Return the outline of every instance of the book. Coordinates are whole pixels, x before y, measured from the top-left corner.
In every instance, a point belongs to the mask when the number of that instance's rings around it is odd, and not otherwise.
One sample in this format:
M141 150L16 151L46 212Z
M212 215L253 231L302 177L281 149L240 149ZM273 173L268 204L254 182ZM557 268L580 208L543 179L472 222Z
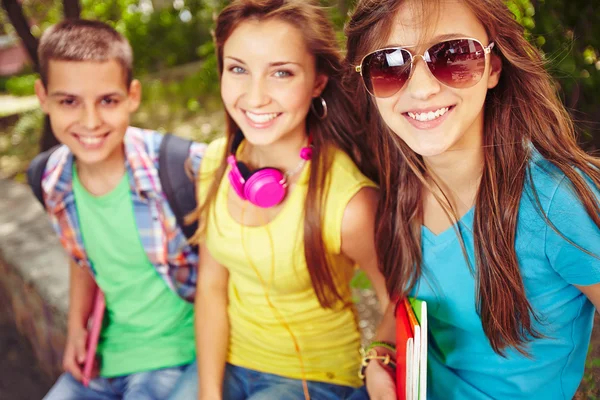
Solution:
M427 370L427 305L424 301L412 298L405 298L397 301L395 314L396 318L396 346L397 352L396 359L396 380L397 400L426 400Z
M428 331L427 308L427 303L424 301L411 298L410 300L413 310L420 325L420 331L421 335L420 340L419 364L418 391L418 397L415 399L425 400L427 396L427 371L428 349Z
M83 371L83 385L87 388L92 378L92 373L94 364L96 357L96 352L103 321L105 309L105 299L102 291L98 288L95 294L93 308L88 327L89 325L88 337L86 349L86 354Z

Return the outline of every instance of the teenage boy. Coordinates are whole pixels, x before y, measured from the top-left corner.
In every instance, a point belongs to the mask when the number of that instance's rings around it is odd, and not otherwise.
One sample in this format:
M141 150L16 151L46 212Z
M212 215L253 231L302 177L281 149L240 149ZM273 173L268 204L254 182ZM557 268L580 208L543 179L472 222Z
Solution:
M130 116L139 106L141 89L139 81L132 79L132 50L126 39L111 27L98 21L66 20L48 29L41 37L38 53L41 69L35 88L43 111L49 115L52 129L61 146L50 154L41 177L42 198L52 224L70 258L70 301L67 338L63 362L65 372L46 396L46 400L92 399L165 399L179 377L195 358L192 300L195 294L197 254L189 245L173 210L166 198L159 176L159 151L163 135L129 126ZM85 387L82 381L89 318L97 286L106 298L106 312L98 346L99 374ZM192 143L189 153L189 168L197 172L205 146Z

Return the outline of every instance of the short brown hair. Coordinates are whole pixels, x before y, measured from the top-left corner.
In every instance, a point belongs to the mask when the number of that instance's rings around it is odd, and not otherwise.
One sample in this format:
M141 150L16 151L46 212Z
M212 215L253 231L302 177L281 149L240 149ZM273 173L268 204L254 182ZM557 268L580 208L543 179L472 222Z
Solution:
M38 52L41 80L45 86L48 82L48 68L50 60L73 61L89 61L104 62L114 59L122 66L128 88L132 80L132 73L133 53L130 45L126 38L109 25L100 21L80 19L68 19L52 26L43 33L39 43Z

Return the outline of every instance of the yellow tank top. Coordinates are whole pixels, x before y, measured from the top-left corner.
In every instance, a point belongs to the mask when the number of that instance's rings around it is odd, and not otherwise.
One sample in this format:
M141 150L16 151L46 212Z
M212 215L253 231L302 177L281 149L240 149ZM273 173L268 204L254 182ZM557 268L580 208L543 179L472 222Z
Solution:
M310 168L309 162L276 217L266 225L257 227L243 226L230 216L227 199L231 186L226 176L221 180L215 204L209 214L206 235L206 244L213 257L229 271L229 306L230 338L228 354L228 362L234 365L296 379L303 379L299 357L290 334L282 322L288 325L297 340L304 367L304 379L356 387L362 383L358 377L360 338L355 311L351 306L334 310L322 308L313 289L304 254L303 225L304 205ZM347 258L341 255L341 228L343 215L349 201L361 188L375 185L363 175L345 153L336 149L328 176L330 185L325 206L323 236L340 285L347 288L356 268ZM218 166L224 155L225 139L218 139L209 146L201 166L199 190L201 200L212 180L212 173ZM344 290L346 304L352 303L350 290ZM266 285L262 284L253 267L257 269ZM269 306L267 296L276 310Z

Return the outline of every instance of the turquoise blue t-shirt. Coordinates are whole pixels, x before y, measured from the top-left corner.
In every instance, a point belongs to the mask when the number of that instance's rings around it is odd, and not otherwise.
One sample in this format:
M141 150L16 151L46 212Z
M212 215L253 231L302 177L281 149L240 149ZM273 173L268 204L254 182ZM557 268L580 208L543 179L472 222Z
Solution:
M428 399L572 399L582 378L593 322L594 306L574 285L592 285L600 282L600 260L577 249L548 226L536 207L530 184L526 186L521 201L517 226L516 249L527 297L541 321L534 325L546 338L535 340L528 345L531 360L510 348L505 359L493 351L484 333L481 320L476 311L476 283L464 257L459 241L453 227L436 236L426 228L422 227L423 267L424 272L413 295L428 302L429 326L430 330L429 341ZM532 179L544 211L559 231L573 242L600 257L600 230L589 217L563 173L535 152L530 165ZM473 208L459 222L471 264L475 266L472 229L474 213Z

